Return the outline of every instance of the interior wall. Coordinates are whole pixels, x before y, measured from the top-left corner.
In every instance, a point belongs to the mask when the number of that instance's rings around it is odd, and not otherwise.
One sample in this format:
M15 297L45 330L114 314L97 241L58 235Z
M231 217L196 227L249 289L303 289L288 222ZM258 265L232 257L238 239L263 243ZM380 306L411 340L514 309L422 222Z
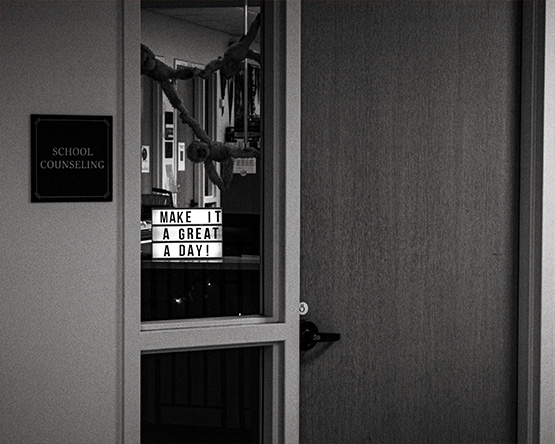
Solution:
M141 42L151 48L157 56L162 57L166 64L173 67L176 60L202 65L206 64L224 53L233 37L226 33L209 29L155 12L147 10L141 10ZM151 146L151 163L150 173L142 173L142 192L147 194L151 192L152 187L158 186L165 187L157 184L154 176L158 163L161 141L154 140L153 133L153 111L152 90L145 89L144 93L151 95L151 102L147 103L143 93L143 105L150 105L149 109L142 108L142 144ZM186 158L184 172L176 171L179 189L177 204L182 207L187 205L195 199L193 169L193 163ZM190 112L194 114L193 80L178 81L178 89L185 106ZM216 110L216 130L217 140L223 141L225 137L225 129L229 124L229 107L225 99L225 108ZM175 143L190 140L190 129L178 119L175 123ZM153 82L149 80L143 80L143 86L148 84L152 86Z
M153 115L152 111L153 107L153 91L154 81L145 76L141 76L141 146L149 146L149 171L141 174L141 193L146 194L151 193L152 187L156 186L156 182L154 178L155 171L157 171L158 166L157 161L157 157L152 155L153 153L154 140L153 129Z
M157 56L163 56L166 64L173 66L176 59L197 64L205 65L225 52L229 44L234 38L228 34L212 30L146 10L141 11L141 41L152 49ZM218 140L224 140L225 129L229 121L229 110L226 103L223 115L218 108L217 117L217 130Z
M121 410L120 381L121 292L119 251L121 218L118 197L121 193L121 108L121 18L119 2L57 1L0 1L0 378L0 442L7 444L55 443L60 444L96 443L101 444L118 442ZM113 146L114 154L114 202L92 203L30 203L30 117L32 113L57 114L110 115L114 118Z
M142 9L141 14L141 41L152 49L155 54L164 56L167 63L172 63L175 58L193 63L206 64L226 50L232 37L225 33L209 29L154 12Z

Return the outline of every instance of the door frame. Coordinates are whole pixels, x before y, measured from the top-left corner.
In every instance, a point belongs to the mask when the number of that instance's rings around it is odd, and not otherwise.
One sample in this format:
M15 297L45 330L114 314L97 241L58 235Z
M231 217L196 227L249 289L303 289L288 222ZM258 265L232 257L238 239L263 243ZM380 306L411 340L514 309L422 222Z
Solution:
M273 374L263 382L264 400L264 417L271 425L271 429L264 429L263 442L296 444L299 439L299 365L298 330L299 326L300 256L300 1L267 2L272 48L264 62L271 76L265 77L267 91L271 91L271 98L265 100L264 111L265 120L274 123L265 128L265 141L272 156L266 156L270 167L265 176L264 193L271 205L264 215L268 245L263 263L265 295L271 292L273 298L264 300L264 316L229 318L195 319L190 321L141 324L140 315L141 269L139 232L141 181L139 164L141 89L140 57L141 23L140 3L121 0L122 37L122 94L121 98L122 126L121 136L123 173L120 210L123 221L121 236L123 247L121 251L123 300L121 318L123 323L121 343L121 398L123 403L121 413L121 443L140 443L140 353L174 350L179 351L226 347L263 346L265 374Z
M541 237L542 215L541 201L542 189L542 150L543 142L541 138L541 103L543 67L543 45L541 39L541 30L545 11L539 1L523 2L522 32L521 103L520 199L519 243L518 365L517 418L517 443L539 442L539 371L540 357L539 352L540 330L539 317L541 313L541 267Z
M216 133L216 110L214 104L216 95L216 82L214 77L204 80L196 76L192 81L194 99L193 114L200 117L195 118L205 130L210 138L214 138ZM211 189L211 194L205 194L205 172L203 164L193 164L191 171L185 174L192 176L193 190L192 197L200 207L205 207L207 204L213 207L220 207L220 190L214 184L210 183ZM197 63L188 60L174 59L174 68L185 67L204 69L205 65ZM179 111L174 108L174 119L176 122L179 117ZM218 164L215 165L219 174L221 169ZM176 142L178 137L178 130L176 124ZM208 105L212 101L213 106Z
M545 62L555 60L554 49L554 13L553 2L541 1L523 2L522 39L520 192L519 251L518 364L518 388L517 443L550 443L555 441L555 367L553 361L555 330L555 306L552 300L555 293L554 269L555 243L555 189L552 184L555 179L554 136L552 126L544 123L553 121L554 92L553 83L553 65Z
M540 23L537 39L542 43L538 49L541 61L545 61L543 76L539 81L538 101L543 105L538 111L539 117L537 138L543 143L543 167L542 176L539 180L543 193L541 204L543 211L540 223L542 233L540 262L537 266L541 275L540 299L536 302L541 305L539 318L536 316L540 338L536 343L537 352L540 356L540 367L535 380L539 380L539 441L546 444L555 442L555 271L555 106L555 2L551 1L529 2L543 4L543 9L538 12Z

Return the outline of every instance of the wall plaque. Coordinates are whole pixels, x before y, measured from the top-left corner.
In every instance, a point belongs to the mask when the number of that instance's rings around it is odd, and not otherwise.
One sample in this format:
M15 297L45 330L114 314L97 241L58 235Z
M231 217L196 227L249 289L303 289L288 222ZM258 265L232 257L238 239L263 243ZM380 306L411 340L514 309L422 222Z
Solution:
M31 117L31 202L73 202L96 201L112 201L112 116L39 115L34 113Z

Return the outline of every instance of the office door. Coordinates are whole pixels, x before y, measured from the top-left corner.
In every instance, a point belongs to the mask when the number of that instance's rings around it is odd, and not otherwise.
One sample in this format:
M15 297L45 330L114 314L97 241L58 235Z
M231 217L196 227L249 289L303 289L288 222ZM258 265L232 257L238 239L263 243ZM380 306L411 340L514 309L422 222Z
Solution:
M517 441L519 282L519 193L521 118L521 78L523 2L482 1L478 2L331 2L303 2L302 15L302 168L301 297L310 307L304 318L314 322L321 332L340 332L340 342L317 345L301 356L301 442L305 444L346 443L508 443Z
M124 278L125 292L123 354L123 442L149 444L298 442L299 207L300 140L299 111L299 3L272 2L264 5L228 2L220 8L183 1L176 10L156 2L122 2L124 11L125 105L130 115L125 121ZM189 140L187 159L181 164L180 179L203 171L211 180L181 180L177 202L157 187L147 167L138 169L137 146L149 146L148 135L157 131L141 131L136 123L153 121L147 117L138 118L141 100L143 116L153 112L149 107L147 90L141 97L139 83L141 72L154 80L172 100L181 123L165 133L179 143L187 140L184 133L188 126L209 149L198 148ZM221 65L219 72L211 72L228 49L231 38L244 43L249 38L255 67L245 61ZM204 87L212 106L194 106L184 110L176 96L191 90L178 82L189 82ZM209 68L193 80L180 71L177 87L163 78L172 66L183 66L178 60L194 60ZM205 183L221 185L221 204L191 197L205 192ZM226 154L233 157L257 153L249 171L235 171ZM228 188L215 179L213 163L220 163L223 181L233 178ZM165 57L166 67L154 63L149 48ZM200 157L214 155L195 168L193 153ZM234 144L241 136L244 140L242 154ZM217 95L210 87L217 80ZM166 148L152 145L151 152ZM249 36L240 41L246 27Z

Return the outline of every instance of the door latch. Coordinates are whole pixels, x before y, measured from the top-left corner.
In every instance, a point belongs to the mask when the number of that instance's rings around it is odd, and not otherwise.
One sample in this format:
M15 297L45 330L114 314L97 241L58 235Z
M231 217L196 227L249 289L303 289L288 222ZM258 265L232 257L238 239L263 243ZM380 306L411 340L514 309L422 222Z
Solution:
M320 333L316 325L312 322L305 320L300 320L300 347L301 351L306 351L312 349L317 343L322 342L334 342L340 340L340 333Z

